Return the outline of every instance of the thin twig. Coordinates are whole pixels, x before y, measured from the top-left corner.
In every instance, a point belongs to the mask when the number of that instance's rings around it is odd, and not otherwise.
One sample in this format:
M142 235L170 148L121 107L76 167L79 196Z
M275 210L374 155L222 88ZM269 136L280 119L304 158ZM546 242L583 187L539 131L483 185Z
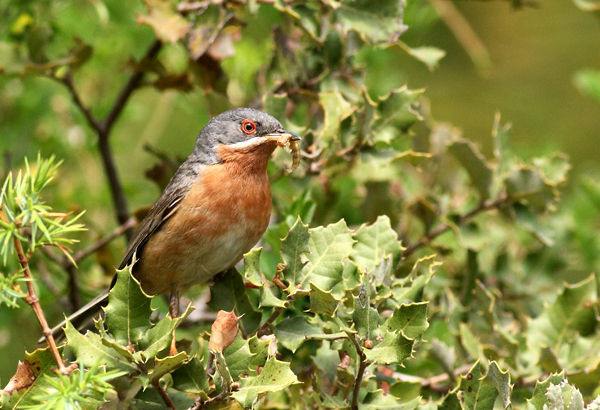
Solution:
M43 333L52 354L57 364L59 372L66 375L73 370L72 366L66 367L59 352L42 308L40 304L33 285L33 281L29 265L29 260L24 251L21 242L17 236L14 236L13 241L16 253L23 272L23 275L26 280L27 292L25 300L32 308L40 324ZM0 210L0 219L5 220L4 212Z
M116 238L124 233L128 230L136 226L137 222L136 217L130 217L125 223L117 227L111 232L94 243L86 248L77 252L73 257L73 259L76 263L80 261L86 257L94 253L99 249L106 245ZM67 258L63 258L63 266L72 265L71 261Z
M475 216L482 212L502 207L514 199L502 194L501 196L493 200L482 201L477 207L460 217L454 225L461 225L465 223ZM403 252L403 257L405 258L409 256L424 245L428 244L437 237L451 229L453 225L444 223L439 226L435 229L431 231L426 235L415 242L416 243L409 244Z
M285 309L286 308L281 307L277 307L273 312L269 318L261 325L257 331L257 336L260 337L268 334L272 332L272 324L281 314Z
M91 111L83 102L77 90L74 85L71 73L68 73L64 78L52 77L66 86L75 104L83 114L91 128L96 132L98 139L98 143L104 169L107 176L115 210L117 219L121 225L125 224L129 218L129 215L127 203L121 182L117 173L116 166L109 142L109 137L114 124L122 112L127 102L135 90L141 86L145 72L140 68L133 72L117 96L107 116L101 121L94 116ZM142 59L140 65L143 65L144 61L152 59L157 55L163 45L159 40L155 40L149 48ZM128 240L130 240L133 233L131 229L125 231Z
M359 368L358 369L354 383L352 401L351 408L354 410L358 410L358 396L365 370L368 364L369 364L366 359L366 356L358 341L356 339L354 335L349 335L350 340L352 341L355 347L360 358Z
M169 396L167 392L160 384L158 380L156 380L152 382L153 387L156 389L163 400L166 406L171 409L176 409L176 408L173 402Z

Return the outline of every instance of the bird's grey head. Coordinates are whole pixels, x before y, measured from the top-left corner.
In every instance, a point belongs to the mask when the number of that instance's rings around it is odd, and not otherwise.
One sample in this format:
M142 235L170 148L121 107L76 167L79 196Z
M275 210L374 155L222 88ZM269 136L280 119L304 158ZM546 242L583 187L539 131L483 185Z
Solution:
M263 142L266 136L280 134L288 134L296 137L291 132L286 131L278 120L272 116L262 111L250 108L239 108L227 111L218 115L209 121L207 125L202 129L197 139L193 155L196 159L205 164L210 164L220 162L216 151L220 145L226 145L234 147L242 147Z

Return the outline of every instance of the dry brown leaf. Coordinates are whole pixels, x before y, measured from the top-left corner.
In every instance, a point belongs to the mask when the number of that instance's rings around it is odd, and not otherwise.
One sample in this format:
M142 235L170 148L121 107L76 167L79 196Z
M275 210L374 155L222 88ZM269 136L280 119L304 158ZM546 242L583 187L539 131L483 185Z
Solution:
M19 360L17 370L3 390L4 393L11 394L16 391L18 391L27 388L32 385L36 378L36 377L30 363L27 361L22 362Z
M236 316L233 310L229 312L221 310L217 313L216 321L211 325L211 334L209 342L209 350L213 352L221 352L233 343L237 335L239 328L239 321L241 317Z

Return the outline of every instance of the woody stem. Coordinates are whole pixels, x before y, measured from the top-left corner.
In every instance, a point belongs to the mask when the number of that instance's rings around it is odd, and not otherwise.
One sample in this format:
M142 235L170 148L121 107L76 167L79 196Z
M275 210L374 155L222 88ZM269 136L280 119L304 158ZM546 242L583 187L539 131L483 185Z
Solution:
M23 274L26 280L27 292L26 301L32 308L39 322L51 352L58 366L58 369L61 374L68 374L69 370L65 366L57 347L50 328L46 319L33 285L32 278L29 266L29 260L25 254L20 240L15 236L13 240L20 264L23 270Z

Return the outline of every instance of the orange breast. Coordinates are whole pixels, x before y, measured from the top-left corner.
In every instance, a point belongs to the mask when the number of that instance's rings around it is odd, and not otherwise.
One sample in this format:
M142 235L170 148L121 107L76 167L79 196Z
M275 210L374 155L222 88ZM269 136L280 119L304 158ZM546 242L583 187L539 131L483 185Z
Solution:
M175 282L184 287L196 283L206 281L216 274L233 266L260 238L268 226L271 209L271 198L270 187L266 171L268 160L277 144L269 142L256 147L247 147L235 150L222 146L218 153L223 162L218 164L204 166L197 180L180 204L177 210L149 240L139 256L136 274L146 292L156 294L169 292Z

